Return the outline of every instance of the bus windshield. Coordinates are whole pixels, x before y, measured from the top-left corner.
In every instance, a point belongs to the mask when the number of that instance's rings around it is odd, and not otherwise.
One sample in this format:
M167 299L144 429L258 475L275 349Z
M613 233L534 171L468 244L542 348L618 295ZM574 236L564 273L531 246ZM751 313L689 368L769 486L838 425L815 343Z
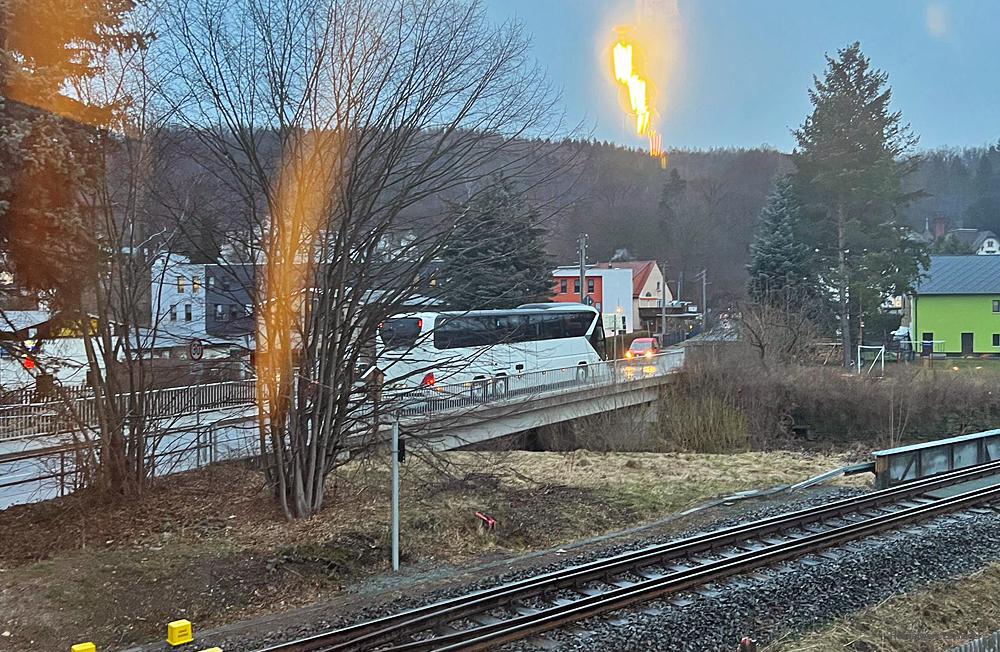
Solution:
M422 326L422 320L418 318L393 318L385 321L380 325L379 335L386 350L406 348L410 348L414 346L420 334Z

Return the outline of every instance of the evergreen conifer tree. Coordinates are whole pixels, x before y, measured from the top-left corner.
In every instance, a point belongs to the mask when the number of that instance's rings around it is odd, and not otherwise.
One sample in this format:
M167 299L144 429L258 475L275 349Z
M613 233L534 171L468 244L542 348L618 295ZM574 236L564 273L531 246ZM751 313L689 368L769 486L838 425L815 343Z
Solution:
M151 35L130 31L126 19L137 3L133 0L10 0L0 1L0 245L20 284L40 292L48 292L55 305L79 304L85 278L94 276L102 249L89 217L91 210L80 198L92 193L98 178L105 173L100 147L117 107L87 103L64 92L72 83L82 84L101 73L98 54L116 48L126 50L144 47Z
M547 257L544 244L544 229L539 226L539 212L528 205L510 180L496 177L490 186L468 201L454 208L459 214L454 233L442 253L441 281L439 295L449 307L462 310L511 308L526 303L545 301L550 297L553 285L551 264Z
M799 204L792 185L787 179L781 179L762 210L760 221L755 239L751 245L750 254L748 292L753 300L760 302L777 293L794 294L803 299L816 293L815 279L810 266L810 250L797 231L802 218Z
M887 74L873 67L857 42L827 58L827 69L823 78L816 78L809 95L814 111L794 133L799 144L794 152L796 192L809 214L808 242L818 278L834 289L844 365L851 366L853 341L862 314L873 315L886 297L907 292L918 277L921 265L927 265L926 248L909 237L909 229L899 218L902 208L917 194L905 191L902 181L918 164L913 152L917 141L898 111L891 110L891 91Z

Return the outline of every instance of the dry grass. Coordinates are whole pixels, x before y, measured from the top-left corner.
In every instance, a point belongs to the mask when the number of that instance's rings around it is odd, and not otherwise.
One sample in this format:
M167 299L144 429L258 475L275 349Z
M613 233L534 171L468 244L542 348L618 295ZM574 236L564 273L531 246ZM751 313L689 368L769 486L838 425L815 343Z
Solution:
M766 648L767 652L827 652L849 650L860 652L941 652L968 640L986 635L1000 628L1000 564L995 564L959 581L938 584L929 589L896 597L833 624L819 631L794 639L776 642Z
M692 355L687 371L666 389L662 407L683 414L687 403L696 406L695 415L716 414L715 418L705 423L691 419L679 429L694 439L692 447L699 447L699 439L712 446L735 444L725 440L743 424L742 434L754 449L777 447L788 443L790 426L803 426L822 440L863 442L869 448L890 447L904 440L927 440L993 428L1000 419L1000 394L997 390L996 368L984 360L943 360L927 366L919 364L889 364L884 379L847 373L841 368L792 365L764 367L745 346L735 345ZM714 410L697 407L713 399L717 403ZM726 413L734 411L740 420Z
M259 613L305 604L333 595L346 583L385 570L388 553L388 468L372 464L348 466L338 481L336 499L316 518L288 523L274 509L258 473L233 464L166 478L137 504L95 507L85 494L0 512L0 632L11 631L1 647L6 650L65 649L82 637L93 638L103 650L157 637L164 621L187 616L204 628ZM721 494L798 480L850 461L844 455L806 455L782 452L727 455L594 453L579 451L568 453L449 453L431 463L411 458L403 467L402 498L403 563L432 568L480 557L553 547L585 537L626 528ZM474 513L481 510L499 520L496 531L485 532ZM446 476L435 471L442 463L450 468Z

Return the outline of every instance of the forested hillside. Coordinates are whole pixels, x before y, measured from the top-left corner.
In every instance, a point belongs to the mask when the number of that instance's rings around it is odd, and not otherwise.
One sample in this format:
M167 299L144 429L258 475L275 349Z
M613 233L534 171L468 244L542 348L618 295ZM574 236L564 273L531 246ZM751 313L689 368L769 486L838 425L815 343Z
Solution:
M925 154L921 165L908 182L912 191L923 190L926 196L914 202L907 212L907 221L915 228L923 230L926 220L941 216L949 220L952 227L960 226L1000 232L1000 149L995 145L987 147L961 150L938 150Z
M791 157L771 149L688 151L671 152L666 170L644 153L607 144L578 144L582 160L575 189L579 198L553 226L551 253L567 264L575 259L575 238L580 231L590 233L592 258L605 260L622 248L636 258L666 259L669 279L676 280L681 270L688 276L707 268L712 285L709 290L710 301L719 302L744 293L749 246L763 206L777 176L792 171ZM905 182L914 197L902 216L913 229L923 231L926 221L941 215L952 225L1000 231L1000 148L992 146L965 150L940 150L924 153L916 170ZM694 286L685 290L686 298L696 298Z
M581 231L590 235L589 261L607 260L624 248L632 258L666 261L668 279L675 282L682 270L689 279L700 270L708 269L710 302L719 303L744 294L749 249L762 207L777 177L793 171L790 156L772 149L727 149L670 152L667 168L644 152L607 143L572 141L542 145L550 150L543 160L550 170L540 170L534 179L522 180L540 208L550 256L561 265L577 261L576 239ZM163 169L157 194L156 221L170 224L179 250L217 249L224 237L221 232L236 227L243 221L224 174L216 170L206 174L206 158L192 135L175 132L162 136ZM941 215L955 225L1000 231L1000 149L991 148L928 152L905 184L915 197L903 216L914 229L922 231L926 220ZM414 209L417 213L446 210L450 203L461 201L471 189L455 188L451 196L430 198ZM700 289L688 283L684 298L700 298Z

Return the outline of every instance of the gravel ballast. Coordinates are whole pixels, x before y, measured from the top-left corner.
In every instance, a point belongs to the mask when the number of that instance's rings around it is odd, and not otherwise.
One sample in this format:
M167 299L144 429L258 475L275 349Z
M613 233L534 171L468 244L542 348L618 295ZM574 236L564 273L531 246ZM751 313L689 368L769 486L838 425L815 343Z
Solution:
M290 640L417 607L518 580L702 533L708 531L781 514L863 494L865 490L842 487L820 487L807 494L779 494L763 503L757 501L720 508L725 511L698 528L664 535L641 536L617 543L615 538L608 539L607 544L574 555L571 550L563 556L546 555L529 567L511 572L502 572L502 566L492 573L484 574L480 580L457 587L437 590L414 596L403 597L371 607L357 610L332 609L328 612L324 609L313 611L308 618L296 623L291 616L281 619L294 625L276 622L266 626L254 626L253 622L244 623L205 640L226 650L257 650L278 642ZM383 580L385 593L391 593L400 586L394 576L387 576Z
M543 635L557 650L674 650L697 651L734 650L741 637L748 635L766 644L794 632L811 630L831 620L878 603L891 596L969 573L1000 558L1000 514L992 511L943 516L902 531L861 540L834 550L836 560L812 555L711 586L711 597L694 591L583 621L563 630ZM248 627L211 640L226 650L256 650L273 644L397 612L501 584L676 539L705 530L646 538L566 557L534 568L492 576L464 586L397 599L379 606L352 612L316 612L309 621L276 623L268 629ZM761 506L715 520L709 529L734 525L864 493L856 489L827 488L805 496ZM509 643L504 650L539 650L535 642ZM927 637L925 633L914 632L915 640Z
M749 636L768 644L790 633L814 629L826 622L934 582L965 575L1000 558L1000 513L965 513L940 517L903 531L860 540L833 552L840 558L835 560L810 556L712 586L719 594L709 598L695 591L577 623L574 628L545 634L546 639L558 643L557 650L592 650L598 641L602 649L619 651L678 650L698 652L735 649L741 637ZM931 646L919 649L935 649L932 632L913 631L913 642ZM519 643L506 646L504 650L525 650L538 648ZM679 607L674 601L691 601Z

